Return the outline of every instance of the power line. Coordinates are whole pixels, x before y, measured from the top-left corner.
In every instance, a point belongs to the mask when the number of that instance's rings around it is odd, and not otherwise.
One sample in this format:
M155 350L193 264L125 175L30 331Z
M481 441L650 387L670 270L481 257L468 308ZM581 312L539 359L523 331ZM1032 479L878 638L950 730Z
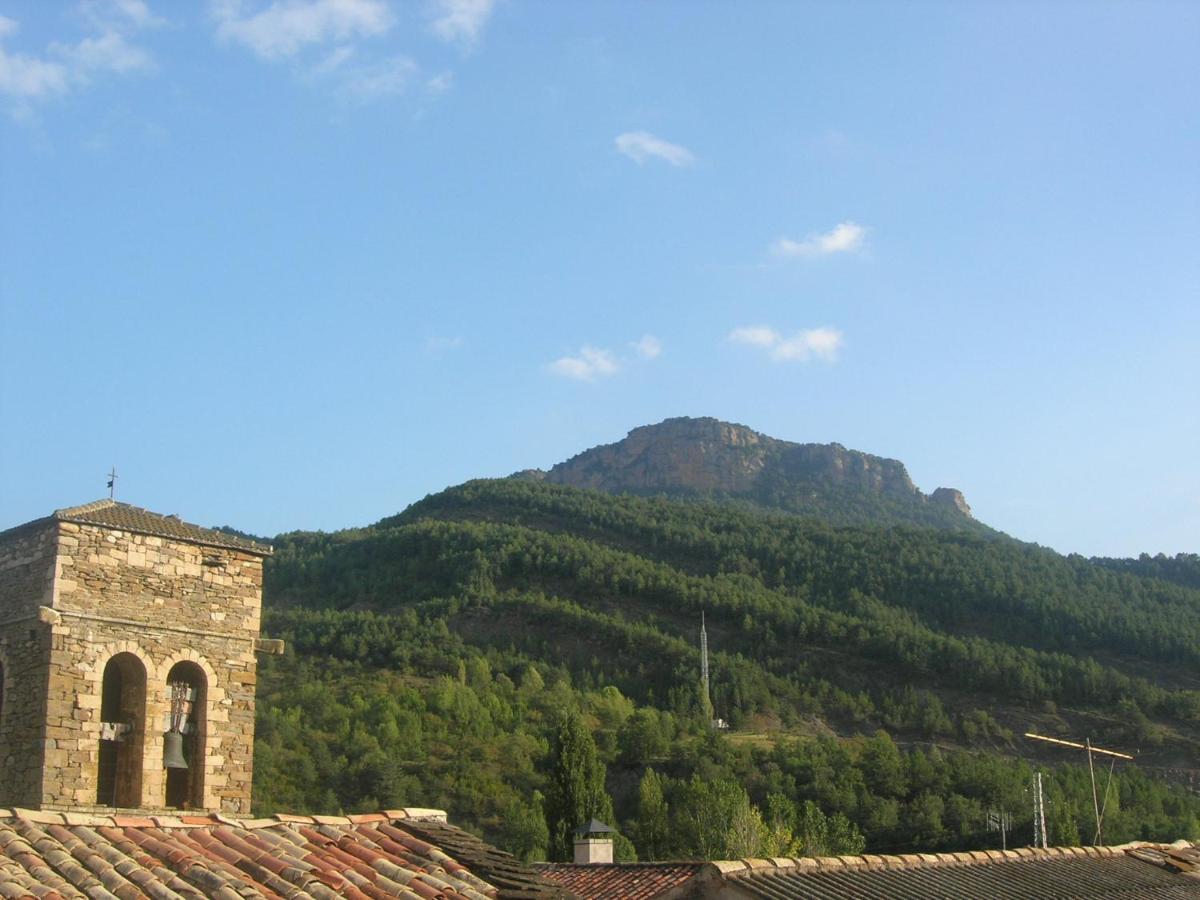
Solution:
M1027 732L1024 737L1074 749L1082 749L1087 751L1090 780L1091 782L1096 829L1093 844L1100 845L1102 841L1102 826L1103 814L1098 797L1095 778L1093 758L1093 754L1102 754L1113 758L1108 780L1105 790L1105 809L1107 804L1108 792L1112 780L1113 768L1117 759L1133 760L1134 756L1117 751L1094 747L1088 738L1082 743L1045 736Z

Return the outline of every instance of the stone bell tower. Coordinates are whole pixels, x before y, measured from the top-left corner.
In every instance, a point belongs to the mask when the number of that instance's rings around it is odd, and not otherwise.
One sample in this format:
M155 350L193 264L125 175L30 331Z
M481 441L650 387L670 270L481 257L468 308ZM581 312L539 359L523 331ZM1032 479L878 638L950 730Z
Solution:
M94 808L191 809L247 816L250 811L257 650L281 650L279 643L259 640L263 562L271 548L243 538L203 528L109 499L67 509L0 533L0 806L74 810Z

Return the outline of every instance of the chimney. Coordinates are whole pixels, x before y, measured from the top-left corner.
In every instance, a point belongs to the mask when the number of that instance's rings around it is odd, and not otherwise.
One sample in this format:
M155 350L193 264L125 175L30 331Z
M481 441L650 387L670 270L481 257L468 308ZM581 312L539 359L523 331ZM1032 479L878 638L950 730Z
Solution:
M613 840L611 836L614 832L611 827L594 818L581 825L575 830L574 853L574 864L579 865L609 864L613 863Z

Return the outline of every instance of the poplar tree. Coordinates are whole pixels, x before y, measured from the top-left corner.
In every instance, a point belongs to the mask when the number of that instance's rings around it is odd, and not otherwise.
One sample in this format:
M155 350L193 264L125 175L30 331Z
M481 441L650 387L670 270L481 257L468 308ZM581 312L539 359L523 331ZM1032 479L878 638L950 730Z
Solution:
M569 709L562 712L551 739L549 781L546 796L546 814L550 835L549 856L556 861L570 861L573 857L574 832L578 826L594 818L611 824L613 818L612 803L605 789L606 767L600 759L594 739L576 710Z

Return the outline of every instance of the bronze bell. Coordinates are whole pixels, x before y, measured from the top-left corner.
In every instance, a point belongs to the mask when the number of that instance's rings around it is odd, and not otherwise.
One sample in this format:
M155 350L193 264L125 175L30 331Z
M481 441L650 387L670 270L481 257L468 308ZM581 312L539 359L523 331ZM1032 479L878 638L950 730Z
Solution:
M171 769L187 769L189 765L183 753L184 736L178 731L169 731L164 736L164 768Z

